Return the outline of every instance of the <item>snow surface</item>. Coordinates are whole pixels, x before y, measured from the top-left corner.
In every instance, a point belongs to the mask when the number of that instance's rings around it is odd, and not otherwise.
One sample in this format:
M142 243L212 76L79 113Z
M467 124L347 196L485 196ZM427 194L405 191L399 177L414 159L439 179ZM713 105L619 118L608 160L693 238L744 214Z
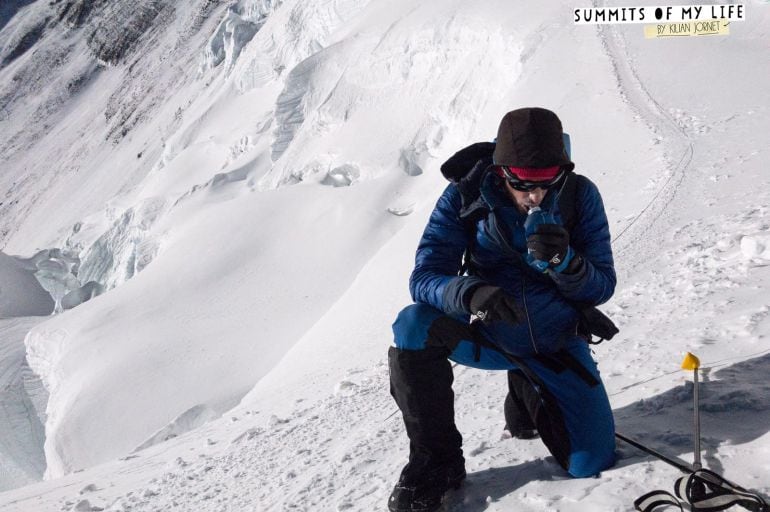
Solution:
M157 3L95 5L81 25L66 16L56 25L58 5L40 1L0 11L0 120L3 199L0 234L5 254L40 255L34 270L60 302L76 307L52 317L2 319L2 380L18 391L0 395L4 443L0 447L0 506L5 510L382 510L407 454L407 441L388 388L386 355L392 319L409 301L407 282L417 241L444 182L437 167L470 141L490 140L503 113L519 106L538 105L556 110L570 135L578 170L599 184L610 219L619 276L618 293L604 309L622 329L619 337L594 349L616 414L618 430L682 460L692 461L691 384L678 366L685 351L694 351L704 364L702 427L705 464L747 487L770 494L770 388L766 378L770 355L770 223L770 176L763 168L770 134L768 56L770 5L750 2L746 21L732 23L730 36L646 41L640 26L573 26L570 3L512 5L508 2L317 0ZM469 479L448 497L447 510L630 510L634 499L650 489L671 487L676 470L619 443L620 464L593 479L568 479L539 441L514 441L503 436L504 374L456 367L457 423L463 435ZM41 296L29 268L18 298ZM37 36L30 50L15 51L26 30ZM49 314L55 302L46 311L3 313L7 317ZM2 257L3 280L14 266Z

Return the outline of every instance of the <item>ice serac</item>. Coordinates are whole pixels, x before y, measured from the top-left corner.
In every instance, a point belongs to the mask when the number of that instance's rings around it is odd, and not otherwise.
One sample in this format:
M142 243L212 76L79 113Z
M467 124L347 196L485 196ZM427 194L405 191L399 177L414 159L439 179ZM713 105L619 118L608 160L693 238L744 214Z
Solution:
M277 100L275 114L277 126L274 131L274 139L271 156L273 161L279 160L292 141L296 132L305 120L305 98L311 83L312 72L317 65L317 59L311 58L304 61L291 71L286 81L286 85Z
M225 62L225 67L229 72L243 49L252 39L269 18L271 13L281 4L281 0L242 0L229 7L226 15L217 28L206 49L206 60L205 65L209 68L213 68Z
M47 315L53 312L54 302L51 296L40 284L34 275L35 269L23 265L18 259L0 252L0 318Z
M69 292L61 298L61 304L62 310L71 309L81 304L90 300L104 292L104 286L94 281L88 281L82 286Z
M44 249L27 258L14 257L12 259L17 268L33 276L37 282L37 287L34 282L25 283L28 288L18 288L16 292L23 303L25 295L40 288L47 292L54 303L53 313L59 313L66 309L70 309L89 300L105 291L105 287L102 283L82 278L80 259L75 252L58 249ZM112 271L102 276L108 284L125 275ZM109 265L107 270L113 270Z
M164 212L166 202L156 197L139 202L125 211L95 240L81 252L82 261L78 275L81 285L92 282L102 286L100 290L94 284L88 294L95 290L98 294L123 283L145 268L156 255L159 243L150 230L160 214ZM74 243L71 238L68 243ZM85 296L87 290L83 290Z

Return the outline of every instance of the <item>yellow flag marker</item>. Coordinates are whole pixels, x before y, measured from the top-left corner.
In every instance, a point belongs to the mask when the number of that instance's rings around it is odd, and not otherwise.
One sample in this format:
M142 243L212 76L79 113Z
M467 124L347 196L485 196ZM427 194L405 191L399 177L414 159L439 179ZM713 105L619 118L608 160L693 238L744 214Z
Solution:
M698 358L693 354L688 351L682 363L681 368L685 370L696 370L700 368L700 362Z
M700 360L693 354L688 351L681 365L681 369L693 371L693 379L694 417L694 433L695 443L693 469L698 470L702 468L701 458L700 441L699 401L699 385L698 370L700 367Z

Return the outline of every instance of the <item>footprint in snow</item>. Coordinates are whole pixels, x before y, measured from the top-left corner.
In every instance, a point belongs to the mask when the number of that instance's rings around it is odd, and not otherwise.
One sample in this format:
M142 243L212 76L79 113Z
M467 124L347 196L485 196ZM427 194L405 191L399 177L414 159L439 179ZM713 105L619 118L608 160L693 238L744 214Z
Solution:
M269 428L273 428L278 426L281 425L289 423L290 420L286 419L279 418L279 417L275 415L271 415L271 416L268 421L267 425Z
M336 384L334 391L334 394L338 396L350 396L355 395L357 391L359 386L355 383L351 381L347 380L343 380Z
M98 489L96 485L92 483L87 485L79 491L79 494L84 494L92 492L99 490Z
M471 456L475 456L479 455L485 451L489 449L487 442L483 441L478 447L474 449L469 452Z
M97 512L105 510L101 507L96 506L92 506L88 500L82 500L78 502L72 510L76 512Z
M250 428L232 440L230 444L235 444L244 441L250 441L260 436L264 432L263 429L257 428Z
M414 208L415 204L411 204L403 207L390 207L386 210L390 213L396 216L407 216L413 213Z

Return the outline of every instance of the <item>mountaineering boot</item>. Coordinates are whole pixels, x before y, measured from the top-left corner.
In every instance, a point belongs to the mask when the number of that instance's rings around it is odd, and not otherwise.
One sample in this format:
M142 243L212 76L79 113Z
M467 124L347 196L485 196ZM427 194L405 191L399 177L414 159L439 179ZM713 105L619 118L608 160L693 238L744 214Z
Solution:
M505 409L506 420L513 436L521 439L539 436L558 463L567 471L570 466L570 456L572 451L570 441L570 436L562 413L555 396L545 386L541 381L535 382L521 370L513 370L508 372L509 395L511 399L510 404L514 406Z
M517 389L521 389L521 385L527 385L526 378L520 370L509 370L507 373L509 392L505 398L504 407L504 414L506 422L505 430L508 430L513 438L522 439L532 439L538 436L538 432L529 412L526 407L524 402L518 394Z
M411 480L402 473L389 498L388 509L392 512L434 512L441 507L444 495L449 489L455 489L459 488L466 476L463 462L453 466L445 465L425 471L421 476L418 484Z
M459 487L466 475L462 450L462 438L454 423L454 394L452 390L453 376L451 366L447 358L449 351L442 347L428 347L423 350L401 350L391 346L389 353L391 393L402 413L410 446L409 462L403 469L390 497L388 507L391 512L431 512L440 508L445 493L451 488Z

